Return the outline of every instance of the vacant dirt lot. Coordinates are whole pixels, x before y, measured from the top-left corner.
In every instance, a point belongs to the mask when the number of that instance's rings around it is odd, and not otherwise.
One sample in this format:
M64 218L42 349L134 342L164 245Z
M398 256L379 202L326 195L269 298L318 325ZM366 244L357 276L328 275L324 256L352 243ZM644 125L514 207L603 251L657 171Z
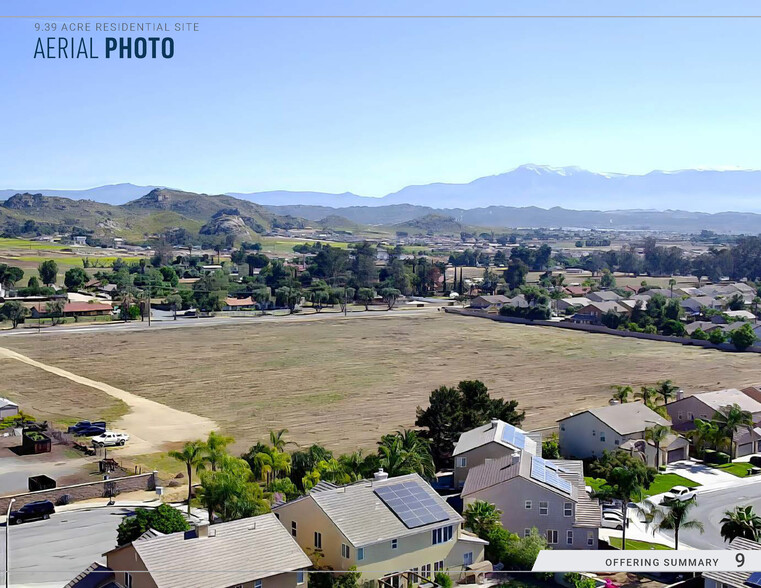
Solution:
M179 409L212 418L237 439L237 450L265 437L269 429L288 428L292 439L303 445L318 441L340 451L373 446L381 434L414 423L416 406L426 404L429 391L442 384L451 385L462 379L482 379L496 396L517 399L527 413L526 428L547 427L566 414L607 402L612 384L626 383L637 386L669 377L690 392L746 385L759 381L759 356L689 348L674 344L632 340L540 327L500 324L486 320L433 313L428 316L394 316L370 319L354 318L307 323L281 323L171 329L125 333L84 333L4 338L2 345L31 357ZM3 362L3 368L23 369L24 400L41 407L34 394L42 395L49 414L69 414L75 405L77 415L96 391L73 385L63 394L50 394L50 374Z

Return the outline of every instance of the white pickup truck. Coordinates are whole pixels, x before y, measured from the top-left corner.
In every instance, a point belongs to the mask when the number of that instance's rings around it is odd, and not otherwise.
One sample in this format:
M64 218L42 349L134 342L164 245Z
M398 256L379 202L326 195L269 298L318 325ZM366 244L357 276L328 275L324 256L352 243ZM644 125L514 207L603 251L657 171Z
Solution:
M662 504L668 502L676 500L681 501L687 501L695 498L696 494L695 490L684 486L675 486L663 496Z
M129 438L129 435L123 433L119 433L111 431L104 431L106 432L92 438L92 443L94 447L115 446L123 446Z

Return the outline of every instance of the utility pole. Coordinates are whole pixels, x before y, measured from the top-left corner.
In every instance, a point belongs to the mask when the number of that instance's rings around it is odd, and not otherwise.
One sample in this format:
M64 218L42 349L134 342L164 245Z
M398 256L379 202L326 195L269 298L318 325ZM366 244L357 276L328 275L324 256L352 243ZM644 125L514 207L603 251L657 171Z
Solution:
M147 310L148 314L148 325L150 328L151 324L151 287L149 283L148 288L148 306Z
M12 497L9 502L7 510L6 523L6 540L5 563L5 587L8 588L10 587L10 547L9 538L10 518L11 508L16 499Z

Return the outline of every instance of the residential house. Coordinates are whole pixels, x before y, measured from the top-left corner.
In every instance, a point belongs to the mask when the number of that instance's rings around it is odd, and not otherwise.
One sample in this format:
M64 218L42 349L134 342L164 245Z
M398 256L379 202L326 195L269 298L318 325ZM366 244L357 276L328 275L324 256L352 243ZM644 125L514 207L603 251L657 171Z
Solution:
M85 236L79 235L73 237L74 244L81 246L85 246L87 243L87 237Z
M641 402L627 402L588 410L574 414L559 420L559 443L563 457L586 458L600 457L604 451L614 451L618 449L632 450L621 446L628 441L637 441L644 440L645 430L656 425L671 426L667 420ZM688 458L688 442L676 435L675 438L661 444L659 464L664 464ZM648 449L645 444L633 448L641 453L649 465L655 465L655 448Z
M685 298L687 299L680 300L679 304L686 314L695 316L699 315L703 312L704 306L700 301L695 298Z
M473 468L490 461L524 451L532 455L541 454L541 438L533 437L524 431L500 420L494 419L489 423L461 434L453 452L454 462L454 472L453 477L455 489L463 487L469 471Z
M224 588L234 587L249 588L306 588L307 578L306 571L313 563L272 513L213 525L199 524L192 531L165 534L152 530L148 531L132 543L117 547L106 553L106 567L94 564L70 583L69 587L178 588L197 586Z
M534 527L546 538L551 549L598 549L598 531L601 525L601 509L598 501L587 494L583 474L583 462L575 460L546 460L526 452L497 459L470 470L462 494L464 508L479 499L493 504L502 512L501 519L505 528L521 536L528 536Z
M19 405L6 398L0 397L0 419L1 419L17 415L19 412Z
M503 295L481 295L483 296L478 296L472 299L469 306L474 309L493 311L498 311L501 307L510 303L510 299Z
M577 297L584 296L590 291L590 287L584 287L577 285L564 286L563 291L571 297Z
M462 571L464 576L468 568L483 562L486 542L462 529L463 518L417 474L389 478L380 470L373 479L342 486L320 483L306 495L295 500L275 505L273 511L303 549L311 553L319 553L321 564L343 572L354 566L362 574L362 582L371 581L377 585L405 588L411 584L421 584L419 575L431 579L436 571Z
M615 292L611 291L597 291L593 292L589 292L586 296L590 301L595 302L615 302L620 300L624 298Z
M70 317L97 316L106 316L111 314L113 310L112 306L100 303L78 302L68 302L64 304L63 313L63 317ZM44 318L48 316L47 308L38 308L39 304L31 307L31 318Z
M576 314L572 316L570 320L575 323L586 324L600 325L602 321L602 316L608 312L613 311L620 315L629 315L631 311L618 302L612 301L606 301L602 302L592 302L579 310Z
M693 333L699 329L703 330L705 333L709 333L713 330L721 328L721 325L710 321L695 321L684 326L687 334L691 336Z
M225 304L223 310L227 311L248 310L254 309L256 307L256 303L250 296L245 298L241 298L227 297L225 300Z
M576 310L584 307L590 304L591 302L588 298L584 297L569 297L567 298L563 298L556 301L556 307L559 312L565 312L569 309Z
M736 455L740 457L761 451L761 403L750 395L736 389L725 389L684 396L678 392L677 400L665 406L672 421L674 430L682 432L690 431L695 428L694 422L696 419L709 420L724 407L736 404L742 409L751 413L753 422L756 426L750 430L742 429L736 433L733 440L737 447Z
M752 567L748 571L738 570L726 572L703 572L704 584L704 588L758 588L761 584L761 573L752 571ZM741 537L733 539L726 549L733 550L761 550L761 544Z
M728 316L737 319L753 323L755 323L757 319L756 315L749 311L745 310L728 310L723 313Z

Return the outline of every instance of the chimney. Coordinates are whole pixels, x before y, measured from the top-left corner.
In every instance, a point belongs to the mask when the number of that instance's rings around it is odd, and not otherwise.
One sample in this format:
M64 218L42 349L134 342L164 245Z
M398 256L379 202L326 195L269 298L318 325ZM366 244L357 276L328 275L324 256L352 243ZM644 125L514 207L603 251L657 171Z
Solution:
M374 474L374 480L376 481L380 481L388 479L388 473L384 472L383 468L379 468L379 471Z
M495 429L496 429L499 423L499 419L491 419L491 427Z
M680 400L682 400L684 397L684 390L680 388L676 391L676 395L675 397L677 401Z
M209 526L210 526L208 522L200 522L195 524L195 530L197 538L208 538L210 535L209 530Z

